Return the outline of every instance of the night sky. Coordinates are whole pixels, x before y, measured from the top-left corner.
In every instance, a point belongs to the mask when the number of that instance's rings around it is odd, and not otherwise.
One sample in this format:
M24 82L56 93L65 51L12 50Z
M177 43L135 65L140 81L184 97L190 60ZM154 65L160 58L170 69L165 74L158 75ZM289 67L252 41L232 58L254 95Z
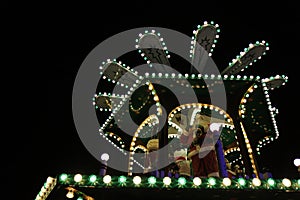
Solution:
M279 109L279 113L276 117L280 136L278 140L263 148L262 157L273 173L274 177L299 177L296 168L293 164L293 160L300 157L300 135L297 127L299 108L295 106L299 104L297 90L299 78L297 73L299 66L299 32L298 34L300 16L294 5L275 5L272 9L265 6L255 5L243 6L235 8L227 8L226 5L214 4L206 6L186 4L178 5L176 9L163 5L143 4L138 2L128 8L114 5L101 6L91 5L86 6L66 7L44 5L34 11L34 14L22 23L24 27L23 31L30 33L26 39L26 45L29 45L31 54L27 67L30 74L25 86L29 91L25 97L27 117L22 115L22 118L27 118L29 127L26 131L30 136L24 135L22 131L16 131L20 139L21 155L17 159L31 174L29 178L31 182L30 188L25 192L29 199L34 199L47 177L63 173L94 173L98 174L100 162L89 153L81 142L75 128L72 113L72 93L73 85L78 69L89 52L104 40L113 35L132 28L153 26L173 29L191 36L194 29L205 21L213 21L219 24L221 31L219 39L212 57L218 66L224 69L232 59L250 43L263 40L269 43L270 49L264 57L248 69L249 72L262 77L268 77L278 75L287 75L289 79L288 83L273 91L270 95L272 104ZM13 170L19 171L19 166L14 166ZM28 51L24 46L21 51ZM12 169L9 164L7 168Z

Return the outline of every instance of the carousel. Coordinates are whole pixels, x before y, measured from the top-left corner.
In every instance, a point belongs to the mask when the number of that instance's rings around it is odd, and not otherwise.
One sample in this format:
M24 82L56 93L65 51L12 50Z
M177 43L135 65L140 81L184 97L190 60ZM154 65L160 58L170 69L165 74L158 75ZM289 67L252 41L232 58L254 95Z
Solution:
M188 60L169 51L163 31L149 29L137 35L135 50L117 59L109 58L99 66L99 83L91 104L94 108L100 126L98 136L108 144L114 153L108 151L101 153L102 166L98 174L59 174L55 177L49 177L37 195L35 200L54 199L115 199L121 196L135 199L144 197L155 198L193 198L197 195L202 198L211 199L236 199L248 197L252 199L264 198L297 199L300 194L300 179L278 179L273 176L270 169L265 169L264 163L260 156L264 147L279 137L276 117L278 110L271 102L272 90L277 89L287 83L288 77L284 75L275 75L271 77L261 77L257 75L246 75L246 71L258 62L270 50L267 41L259 41L250 44L224 68L218 68L212 59L214 50L219 38L219 25L213 22L205 22L201 25L198 25L189 44ZM109 171L112 162L119 162L121 170ZM136 63L135 68L124 64L127 59Z

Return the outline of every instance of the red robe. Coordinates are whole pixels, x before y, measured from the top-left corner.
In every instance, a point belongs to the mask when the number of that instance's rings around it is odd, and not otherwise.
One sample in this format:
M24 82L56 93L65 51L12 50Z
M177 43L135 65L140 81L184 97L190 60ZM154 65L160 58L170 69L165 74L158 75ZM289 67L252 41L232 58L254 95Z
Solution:
M186 134L182 134L180 138L181 142L186 145L189 145L188 154L188 158L192 160L192 164L193 176L196 177L207 177L212 176L219 177L219 171L217 158L215 150L215 143L213 137L213 133L209 132L210 133L204 133L199 136L194 137L192 133Z

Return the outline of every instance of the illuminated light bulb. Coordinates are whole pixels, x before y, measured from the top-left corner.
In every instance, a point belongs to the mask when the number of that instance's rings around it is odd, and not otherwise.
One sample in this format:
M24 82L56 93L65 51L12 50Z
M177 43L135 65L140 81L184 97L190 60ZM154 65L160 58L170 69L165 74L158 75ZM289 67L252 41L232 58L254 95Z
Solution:
M193 180L193 184L196 186L200 186L202 184L202 180L198 177L194 177Z
M299 158L295 158L297 159L294 159L294 164L297 168L298 167L300 166L300 159Z
M157 108L157 111L160 113L162 113L162 109L161 108Z
M82 197L78 197L77 200L83 200L83 198Z
M81 182L82 180L82 175L80 174L76 174L74 177L74 181L77 182Z
M121 176L118 178L118 182L122 184L125 183L127 178L125 176Z
M90 176L89 177L89 182L93 183L97 180L97 176L96 175L92 175Z
M109 159L109 154L105 153L104 152L101 156L101 160L106 161L110 160Z
M139 185L141 182L142 181L140 176L136 176L133 178L133 182L135 185Z
M290 187L291 185L291 181L289 179L285 178L282 180L282 184L286 187Z
M54 180L54 178L50 177L48 177L46 181L47 184L51 184Z
M252 182L254 186L260 186L261 184L261 183L260 179L256 178L253 178Z
M186 179L184 177L180 177L179 179L178 177L178 181L179 185L185 185L186 183Z
M171 183L171 178L169 177L164 177L163 180L164 185L169 186Z
M66 195L67 198L74 198L74 192L70 190L69 190L67 194Z
M43 193L44 193L48 190L43 186L42 186L41 191Z
M59 178L60 178L60 180L64 182L65 181L67 180L68 176L67 174L61 174Z
M244 178L239 178L238 181L239 185L244 186L246 185L246 182Z
M153 176L152 176L148 178L148 182L150 185L154 185L156 182L156 178Z
M212 123L209 128L210 128L210 129L212 132L217 131L219 131L221 126L221 123Z
M275 184L275 183L274 179L270 178L269 178L267 182L269 186L274 186Z
M210 186L214 186L216 183L216 179L212 177L211 176L208 180L208 182Z
M109 184L111 181L111 176L110 175L106 175L103 177L103 181L105 184Z
M231 184L231 179L230 179L226 177L227 178L224 178L222 182L224 186L230 186Z
M149 84L148 88L149 90L153 90L153 85L151 84Z

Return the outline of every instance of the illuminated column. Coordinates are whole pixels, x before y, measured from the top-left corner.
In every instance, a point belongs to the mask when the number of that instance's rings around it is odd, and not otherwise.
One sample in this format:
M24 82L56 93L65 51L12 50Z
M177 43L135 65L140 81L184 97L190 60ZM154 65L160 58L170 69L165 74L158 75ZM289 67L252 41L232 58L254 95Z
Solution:
M101 159L102 163L100 169L99 175L102 176L106 175L107 166L107 162L109 159L109 155L107 153L103 153L101 156Z
M215 141L217 141L215 145L215 149L218 162L220 177L228 177L228 173L227 172L225 160L223 147L222 143L220 139L221 129L220 130L221 124L216 123L212 123L209 128L214 133Z
M236 135L238 140L239 146L243 161L245 169L245 174L246 176L250 176L254 173L250 159L247 147L246 146L246 142L244 137L244 133L242 128L240 124L241 123L239 118L235 118L235 120L233 120L234 126L236 131Z
M225 160L224 155L223 147L222 143L220 139L219 138L215 146L216 150L217 157L219 166L220 177L228 177L228 173L227 172Z
M258 172L258 170L256 164L255 159L251 145L243 125L240 121L240 127L241 125L242 132L245 142L249 158L250 158L251 166L252 169L254 174L256 177L257 178L259 177Z

